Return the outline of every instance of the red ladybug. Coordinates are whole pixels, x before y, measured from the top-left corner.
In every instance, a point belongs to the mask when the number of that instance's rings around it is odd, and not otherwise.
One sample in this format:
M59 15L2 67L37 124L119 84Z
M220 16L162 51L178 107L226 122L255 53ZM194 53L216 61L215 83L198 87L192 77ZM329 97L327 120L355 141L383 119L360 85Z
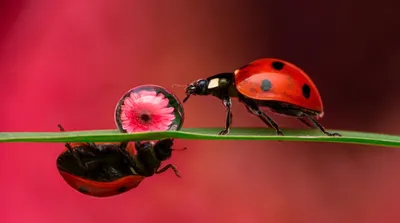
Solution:
M130 190L136 187L146 178L155 174L159 174L171 168L177 177L181 177L175 165L169 164L161 168L161 162L166 160L171 157L173 141L173 139L164 139L156 142L143 142L145 143L135 142L135 149L129 142L115 143L65 143L67 149L57 158L57 167L61 176L71 187L84 194L96 197L105 197L117 195ZM59 125L60 130L64 131L63 127Z
M232 120L231 105L231 97L238 97L239 101L245 104L248 111L257 116L267 125L276 130L277 135L283 135L283 133L275 122L263 112L258 107L266 107L276 113L297 118L309 127L313 126L307 121L309 121L326 135L331 136L342 136L338 133L331 133L326 131L322 125L315 120L320 118L324 115L322 100L317 88L313 82L305 72L293 64L279 59L269 58L265 58L256 60L238 69L232 73L221 73L210 77L206 79L201 79L193 82L186 87L186 96L183 101L185 103L191 95L212 95L221 99L227 110L225 129L220 132L221 136L229 133Z

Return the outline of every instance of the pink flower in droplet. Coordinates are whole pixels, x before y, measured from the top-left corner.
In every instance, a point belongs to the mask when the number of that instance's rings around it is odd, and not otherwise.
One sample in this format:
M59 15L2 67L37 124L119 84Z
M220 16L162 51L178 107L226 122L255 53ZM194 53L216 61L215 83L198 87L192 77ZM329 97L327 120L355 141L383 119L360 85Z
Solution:
M173 122L175 118L174 111L174 107L168 107L169 101L164 95L160 93L158 94L154 91L143 90L139 92L131 92L129 96L124 99L124 103L121 107L121 117L122 127L125 131L130 132L150 131L155 130L168 130L170 126Z

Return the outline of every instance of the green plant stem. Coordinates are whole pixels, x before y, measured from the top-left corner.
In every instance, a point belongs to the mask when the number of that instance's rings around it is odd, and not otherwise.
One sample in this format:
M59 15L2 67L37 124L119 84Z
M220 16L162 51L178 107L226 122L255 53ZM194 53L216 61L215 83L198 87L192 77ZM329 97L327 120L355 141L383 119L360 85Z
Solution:
M164 138L171 138L193 140L269 140L292 141L320 142L341 143L345 143L380 146L391 147L400 147L400 136L372 133L335 130L328 130L331 132L339 132L343 137L332 137L326 136L317 130L304 130L282 129L286 136L276 136L274 130L266 128L236 128L232 129L229 135L221 136L217 135L221 128L193 128L189 129L183 129L179 131L168 131L148 132L132 133L134 134L121 133L116 130L102 130L80 131L58 132L4 132L0 133L0 142L91 142L115 142L127 140L133 141L138 140L156 140Z

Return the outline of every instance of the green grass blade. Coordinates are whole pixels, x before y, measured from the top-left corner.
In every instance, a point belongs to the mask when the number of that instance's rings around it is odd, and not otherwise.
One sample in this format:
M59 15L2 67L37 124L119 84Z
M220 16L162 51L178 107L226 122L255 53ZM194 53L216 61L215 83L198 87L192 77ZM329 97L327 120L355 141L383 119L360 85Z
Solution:
M191 129L183 129L179 131L170 131L144 132L131 134L121 133L116 130L71 131L69 132L6 132L0 133L0 142L113 142L127 140L155 140L165 138L170 138L194 140L270 140L293 141L345 143L382 146L389 147L400 147L400 136L371 133L334 130L328 131L341 133L343 137L331 137L325 136L317 130L301 130L283 129L285 136L276 136L274 130L265 128L236 128L232 129L230 135L222 136L217 135L221 128L193 128Z

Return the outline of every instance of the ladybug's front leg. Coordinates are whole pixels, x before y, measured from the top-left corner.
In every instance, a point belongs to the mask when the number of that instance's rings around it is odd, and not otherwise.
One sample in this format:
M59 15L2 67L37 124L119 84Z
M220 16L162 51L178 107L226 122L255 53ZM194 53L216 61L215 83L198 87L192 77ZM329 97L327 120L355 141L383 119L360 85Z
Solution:
M164 172L169 169L172 169L174 172L176 176L180 178L181 176L176 166L172 165L173 164L169 164L160 169L155 172L157 174L163 173Z
M232 124L232 120L233 116L231 110L232 105L231 100L232 99L228 96L224 96L222 100L224 105L225 106L227 110L226 111L226 118L225 129L220 132L219 135L225 135L229 133L231 124Z

